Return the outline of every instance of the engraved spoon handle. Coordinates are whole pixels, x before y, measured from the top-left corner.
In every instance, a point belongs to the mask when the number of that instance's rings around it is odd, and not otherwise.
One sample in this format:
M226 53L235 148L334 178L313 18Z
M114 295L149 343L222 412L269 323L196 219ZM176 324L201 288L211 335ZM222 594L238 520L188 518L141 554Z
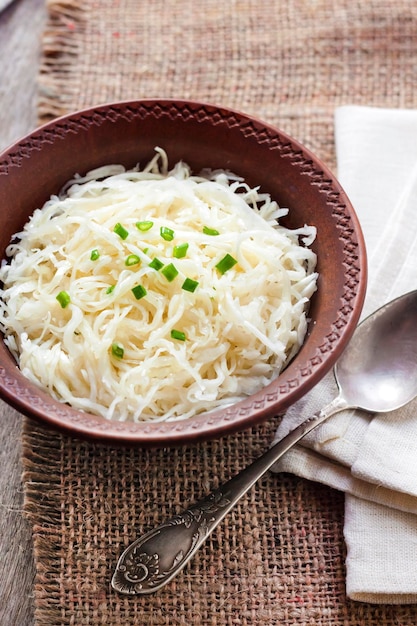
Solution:
M273 464L305 435L335 413L343 409L349 408L341 394L329 404L290 432L251 464L227 482L202 499L190 506L180 514L175 516L136 540L124 551L119 560L112 579L112 587L119 592L131 595L139 595L153 593L168 583L186 564L214 529L239 500Z

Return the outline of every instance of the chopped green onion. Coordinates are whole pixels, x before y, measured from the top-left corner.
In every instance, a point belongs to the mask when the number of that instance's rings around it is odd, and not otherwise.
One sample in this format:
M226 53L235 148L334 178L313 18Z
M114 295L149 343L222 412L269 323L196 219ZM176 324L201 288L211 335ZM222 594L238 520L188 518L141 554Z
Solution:
M161 272L169 282L171 282L175 279L178 274L178 271L175 266L171 263L167 265L161 270Z
M188 249L189 245L188 243L184 243L174 246L173 252L173 256L176 258L181 258L185 257Z
M93 249L91 252L90 256L90 260L95 261L100 257L100 254L98 250L97 249Z
M153 221L145 220L146 221L142 221L136 222L136 226L140 231L145 232L151 229L153 225Z
M106 290L106 294L111 294L114 290L116 286L117 285L113 285L109 286Z
M185 341L186 340L186 336L184 332L174 329L172 329L170 334L171 336L171 338L176 339L181 341Z
M70 295L65 291L61 291L56 295L56 300L58 301L62 308L66 308L70 302Z
M143 249L143 253L146 254L148 253L149 249L148 247L147 247Z
M116 357L117 358L122 359L124 355L124 349L121 345L117 343L113 343L111 347L112 355Z
M233 258L230 254L227 253L215 266L218 271L222 274L223 274L234 266L237 262L237 260Z
M140 284L136 286L131 290L136 299L138 300L142 298L147 294L147 290Z
M149 267L150 267L158 271L165 265L156 257L149 263Z
M132 254L128 256L125 261L125 265L129 267L140 263L140 258L136 254Z
M160 234L163 239L167 241L172 241L174 238L174 231L171 229L167 227L162 226L160 229Z
M199 284L198 281L188 278L186 278L183 283L182 285L182 289L190 292L194 292Z
M204 226L203 229L203 233L207 235L214 236L216 236L220 234L218 230L210 228L206 226Z
M118 223L114 226L114 232L121 237L121 239L125 240L128 236L128 231L124 228L122 224Z

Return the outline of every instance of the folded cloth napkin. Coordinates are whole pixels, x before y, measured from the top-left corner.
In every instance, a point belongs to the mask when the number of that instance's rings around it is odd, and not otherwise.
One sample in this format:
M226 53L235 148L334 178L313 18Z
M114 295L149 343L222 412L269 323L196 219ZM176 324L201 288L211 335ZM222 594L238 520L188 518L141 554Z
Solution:
M417 602L417 400L404 408L388 414L371 415L357 410L342 411L306 436L298 446L288 452L272 469L277 472L288 472L329 485L345 492L345 510L344 533L347 550L346 567L346 592L351 599L364 602L397 604ZM339 180L350 198L361 223L368 251L369 279L363 317L393 298L417 288L417 111L353 106L337 108L335 116L335 133ZM278 439L337 395L337 386L331 372L318 386L288 410L276 433Z

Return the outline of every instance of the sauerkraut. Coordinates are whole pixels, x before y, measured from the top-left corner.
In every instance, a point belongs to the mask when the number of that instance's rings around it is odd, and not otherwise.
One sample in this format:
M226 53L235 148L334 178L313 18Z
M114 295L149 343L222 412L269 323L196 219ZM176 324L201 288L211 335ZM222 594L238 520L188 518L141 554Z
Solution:
M228 406L264 387L277 376L298 351L305 337L309 301L317 286L316 257L310 246L317 234L311 225L290 231L278 222L287 213L268 195L248 186L240 177L225 171L207 171L195 176L183 161L170 170L166 153L157 147L155 156L145 168L128 170L117 164L98 169L82 177L78 175L31 216L23 230L12 239L0 269L0 326L6 343L24 375L60 401L87 412L122 421L174 420Z

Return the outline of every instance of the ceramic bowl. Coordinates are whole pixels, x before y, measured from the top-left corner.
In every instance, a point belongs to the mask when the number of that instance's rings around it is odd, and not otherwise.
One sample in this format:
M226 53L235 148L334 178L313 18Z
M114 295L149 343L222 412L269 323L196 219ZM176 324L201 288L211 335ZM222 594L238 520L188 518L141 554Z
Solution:
M263 420L280 414L322 379L335 363L356 327L364 299L366 280L365 248L358 220L348 198L334 176L316 156L284 132L243 113L203 103L177 100L143 100L108 104L67 115L44 125L16 143L0 155L0 257L5 258L5 249L14 233L20 231L30 215L76 174L110 163L121 163L128 167L146 163L153 156L155 146L164 147L172 164L184 159L196 173L203 168L225 168L243 176L248 183L269 193L282 206L290 208L289 216L282 223L292 228L306 224L317 226L317 237L313 246L318 258L318 289L311 301L309 330L301 350L280 376L259 392L226 409L184 420L152 423L119 423L79 411L55 400L24 378L4 343L0 341L0 397L22 413L47 425L75 436L113 444L128 444L144 446L168 446L217 437L253 426Z

